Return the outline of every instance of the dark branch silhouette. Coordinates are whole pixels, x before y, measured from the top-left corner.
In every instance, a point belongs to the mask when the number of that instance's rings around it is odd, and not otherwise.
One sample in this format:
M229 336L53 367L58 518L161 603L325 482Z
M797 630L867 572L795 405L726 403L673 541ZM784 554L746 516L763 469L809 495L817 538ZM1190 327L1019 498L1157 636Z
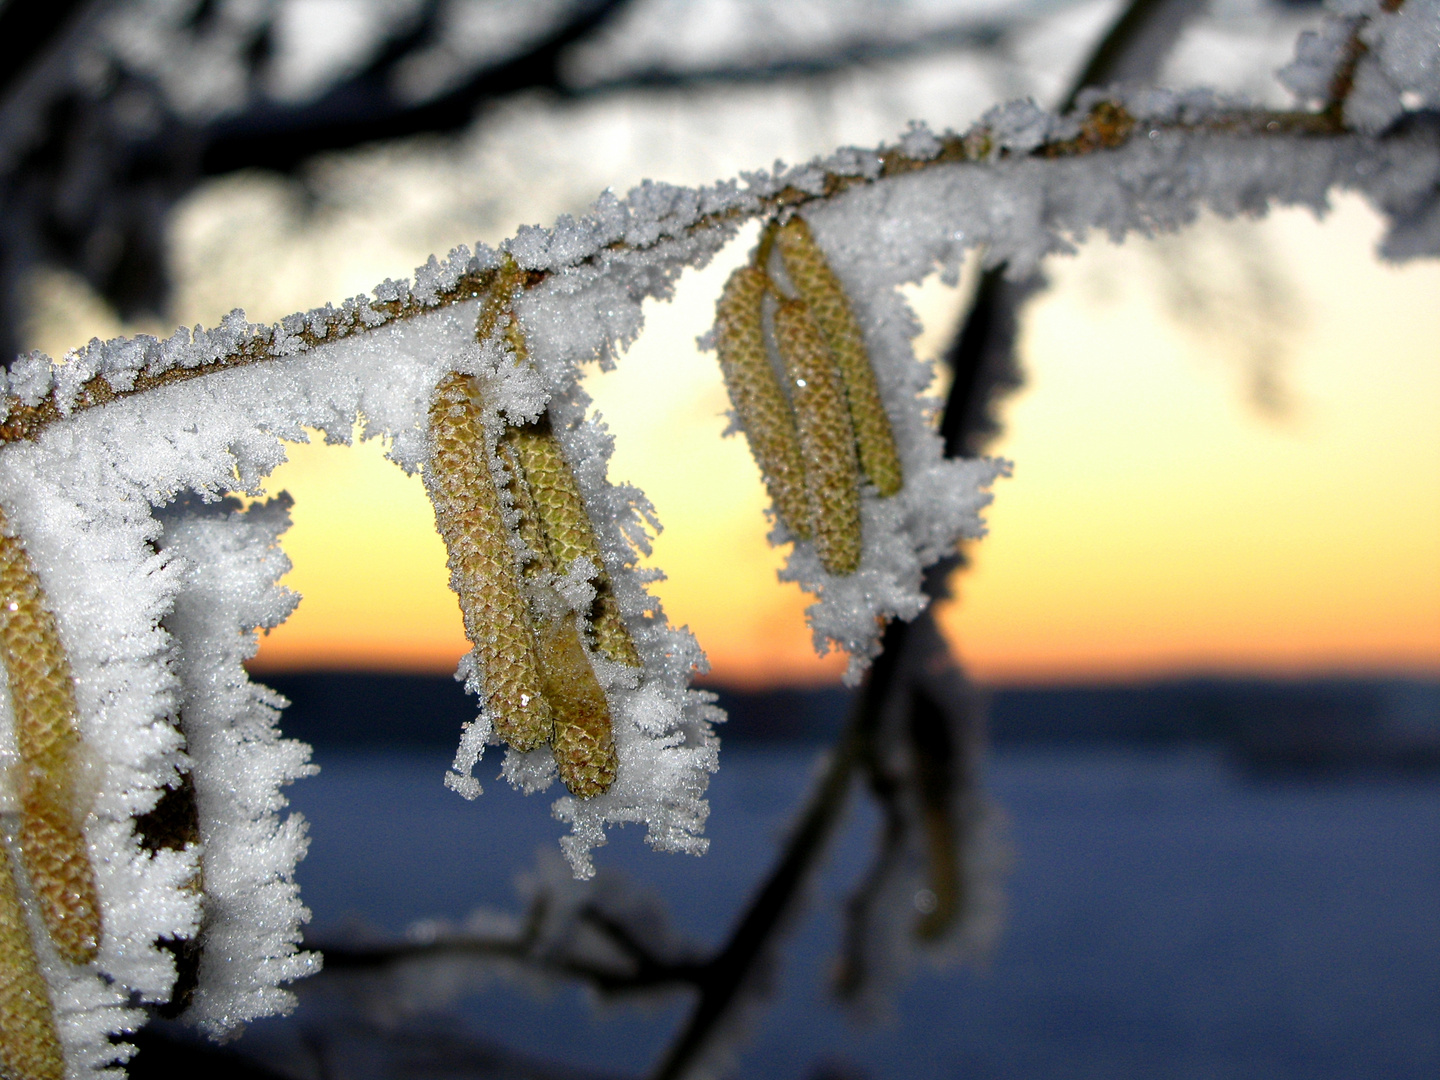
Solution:
M431 2L413 28L393 41L358 74L334 86L314 102L291 106L263 102L234 117L217 120L205 130L201 170L204 175L222 174L241 168L263 168L289 173L317 153L419 134L452 132L467 126L484 103L525 90L540 89L565 92L559 63L566 50L604 26L623 9L629 0L592 0L576 6L570 17L516 55L478 69L464 83L432 100L410 103L396 95L393 76L399 63L432 39L438 5Z

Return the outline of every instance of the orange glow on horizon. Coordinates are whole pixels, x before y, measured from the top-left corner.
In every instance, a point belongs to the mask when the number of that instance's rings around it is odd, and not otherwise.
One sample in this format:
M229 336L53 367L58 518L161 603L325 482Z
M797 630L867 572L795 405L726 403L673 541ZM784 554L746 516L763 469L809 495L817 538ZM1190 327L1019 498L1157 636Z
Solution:
M1300 214L1283 214L1258 227L1304 298L1285 374L1297 402L1290 416L1267 422L1248 410L1215 345L1175 327L1158 312L1136 244L1051 263L1052 290L1031 304L1022 345L1029 383L1006 407L1007 434L993 450L1016 461L1015 477L998 484L987 539L970 547L974 565L957 583L962 602L942 611L942 621L975 677L990 683L1085 681L1199 671L1270 673L1356 671L1440 673L1440 309L1440 268L1432 263L1396 269L1370 259L1377 222L1358 203L1345 201L1323 226ZM746 252L743 240L703 273L685 275L672 305L648 305L646 333L612 373L592 373L586 384L617 440L610 475L645 489L665 525L650 562L671 576L653 588L673 621L691 626L710 656L712 682L743 686L834 682L845 658L815 658L802 615L809 598L773 579L784 555L767 547L760 481L741 438L721 439L727 405L713 356L695 351L725 275ZM467 648L424 489L368 444L352 449L300 445L267 485L296 495L295 526L282 542L297 566L286 581L307 597L289 622L266 637L255 670L356 667L449 672ZM952 290L929 285L915 296L928 325L948 326L958 302ZM1109 300L1085 290L1098 258L1121 284Z

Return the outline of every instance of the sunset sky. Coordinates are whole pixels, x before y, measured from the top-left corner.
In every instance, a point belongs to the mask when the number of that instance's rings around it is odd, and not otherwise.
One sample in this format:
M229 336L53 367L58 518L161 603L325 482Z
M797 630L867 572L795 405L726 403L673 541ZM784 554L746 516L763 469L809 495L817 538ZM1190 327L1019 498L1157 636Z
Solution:
M1078 258L1052 261L1053 288L1028 309L1021 342L1029 383L1006 408L1007 431L993 451L1015 462L1015 476L998 484L989 537L979 544L943 621L975 675L992 682L1098 679L1187 671L1440 671L1440 303L1440 266L1393 268L1372 258L1379 222L1358 202L1344 201L1327 222L1287 212L1260 226L1212 226L1169 257L1199 260L1215 237L1266 254L1290 294L1287 311L1220 310L1206 326L1188 326L1166 314L1163 261L1141 243L1092 245ZM727 405L713 356L695 350L726 272L746 252L743 240L707 271L687 276L673 305L652 305L645 334L613 372L589 379L598 408L618 436L611 477L637 482L655 502L665 527L652 560L670 576L657 590L673 620L690 625L710 655L715 680L749 685L834 680L840 664L812 656L800 591L773 579L781 557L764 543L763 493L742 439L720 439ZM466 647L423 486L383 459L381 446L326 447L297 446L269 484L298 500L286 546L297 566L286 581L306 597L294 616L263 643L257 669L333 666L449 670ZM1248 402L1244 351L1255 344L1233 326L1257 318L1272 329L1285 408L1270 416ZM914 295L930 328L918 348L934 351L962 296L933 283Z
M1381 223L1357 198L1341 197L1326 220L1287 210L1259 223L1206 220L1175 238L1088 243L1079 256L1048 261L1049 287L1027 307L1020 346L1028 383L1005 407L1006 431L992 451L1015 462L1014 476L997 484L988 537L978 545L943 621L974 673L989 681L1104 679L1173 672L1440 671L1440 263L1385 266L1373 254ZM584 211L600 190L624 191L645 177L693 186L781 157L790 160L891 138L914 115L962 130L995 101L1030 94L1049 101L1100 10L1067 9L1029 30L1018 53L943 53L792 83L603 95L564 102L523 95L483 112L463 135L373 146L315 159L297 179L253 172L213 179L189 195L171 217L172 320L212 325L235 305L262 321L365 291L462 242L499 243L521 224ZM645 333L614 370L586 382L618 440L610 475L643 487L665 523L652 560L670 576L656 588L674 622L689 624L709 653L717 680L752 685L837 679L843 659L813 657L799 589L774 581L782 556L766 546L762 487L742 439L721 439L727 405L714 357L696 350L724 278L753 242L752 228L703 273L686 273L673 304L650 304ZM424 488L385 460L380 444L336 447L298 444L268 486L295 496L289 584L305 596L293 618L264 641L256 669L334 666L450 671L466 647ZM95 334L169 333L176 322L121 327L75 279L52 275L37 290L30 344L57 356ZM1290 54L1293 27L1250 54L1197 38L1179 52L1178 82L1221 79L1232 89L1275 94L1271 72ZM923 356L942 349L968 293L929 282L911 296L927 330L917 346ZM1268 372L1270 410L1255 405L1256 372Z

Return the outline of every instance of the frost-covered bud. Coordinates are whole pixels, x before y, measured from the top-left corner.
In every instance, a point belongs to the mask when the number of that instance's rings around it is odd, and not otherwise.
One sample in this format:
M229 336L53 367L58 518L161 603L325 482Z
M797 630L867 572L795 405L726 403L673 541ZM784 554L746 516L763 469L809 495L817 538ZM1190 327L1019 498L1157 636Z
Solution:
M776 514L789 531L802 539L810 537L809 511L805 489L805 473L794 416L769 359L763 331L763 301L770 284L767 275L756 266L745 266L735 271L727 281L717 306L716 349L730 401L759 467Z
M775 313L776 339L789 382L804 463L811 529L820 560L829 574L852 574L859 566L861 550L860 489L854 430L846 405L843 385L830 349L802 301L781 301Z
M804 219L797 214L777 230L776 241L786 272L822 332L841 374L862 468L882 496L893 496L903 485L901 462L860 327L847 298Z

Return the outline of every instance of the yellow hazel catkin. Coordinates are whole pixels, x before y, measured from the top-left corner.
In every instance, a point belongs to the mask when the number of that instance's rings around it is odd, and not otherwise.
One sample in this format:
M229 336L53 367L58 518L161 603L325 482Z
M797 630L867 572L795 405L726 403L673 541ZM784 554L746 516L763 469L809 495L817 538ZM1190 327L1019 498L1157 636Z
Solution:
M504 464L509 475L507 490L517 518L516 531L530 555L525 567L525 577L533 577L543 571L552 569L547 546L532 492L523 470L517 445L517 428L507 425L497 444L497 454Z
M888 418L860 328L846 295L804 219L797 214L777 230L776 241L785 270L833 353L843 381L847 403L855 433L861 467L882 497L895 495L903 485L902 469Z
M89 963L97 955L103 929L93 872L74 793L76 757L80 744L73 677L54 620L24 546L0 513L0 648L6 668L20 763L15 771L20 807L19 849L49 935L62 959L75 964Z
M768 356L762 325L762 302L769 283L763 271L752 265L737 269L727 281L717 305L716 348L727 391L760 471L776 513L790 531L802 539L810 537L810 516L805 487L805 470L794 416Z
M552 750L562 780L574 795L585 799L603 793L614 782L618 764L608 703L582 645L575 617L568 615L558 620L545 620L539 630L542 674L546 695L554 710L556 719Z
M582 646L574 615L566 615L558 621L537 615L535 619L540 671L546 697L554 717L552 751L563 782L577 797L591 797L606 791L616 777L617 761L608 702ZM518 533L533 556L526 569L527 577L537 577L544 570L553 569L537 503L520 461L518 429L511 427L500 442L499 450L510 474L509 492L518 518Z
M597 594L590 613L591 628L596 646L605 657L632 667L644 666L613 594L598 545L575 478L550 427L548 417L543 416L534 423L507 429L506 441L514 451L522 474L527 477L541 519L548 522L545 531L553 568L565 572L578 554L586 556L598 570L593 582ZM502 318L507 319L501 336L519 364L528 363L529 357L523 331L513 312L513 297L526 275L508 255L482 305L476 335L484 342Z
M0 843L0 1075L9 1080L62 1080L66 1071L47 985L39 968L13 874L13 868L4 846Z
M805 468L806 483L815 547L825 569L831 574L851 574L858 568L861 552L859 472L852 426L835 360L802 301L781 301L775 312L776 341L787 372Z
M596 648L609 659L637 668L643 664L609 584L599 546L577 482L546 416L533 423L512 428L515 451L536 507L552 566L563 574L578 556L586 558L599 570L593 582L597 592L591 613L591 625Z
M467 637L474 647L487 705L498 736L518 751L528 751L548 741L553 729L552 713L543 693L537 665L536 643L527 603L518 581L516 562L488 461L478 385L471 377L452 372L437 388L429 411L431 456L424 473L439 531L447 547L452 586L459 599Z

